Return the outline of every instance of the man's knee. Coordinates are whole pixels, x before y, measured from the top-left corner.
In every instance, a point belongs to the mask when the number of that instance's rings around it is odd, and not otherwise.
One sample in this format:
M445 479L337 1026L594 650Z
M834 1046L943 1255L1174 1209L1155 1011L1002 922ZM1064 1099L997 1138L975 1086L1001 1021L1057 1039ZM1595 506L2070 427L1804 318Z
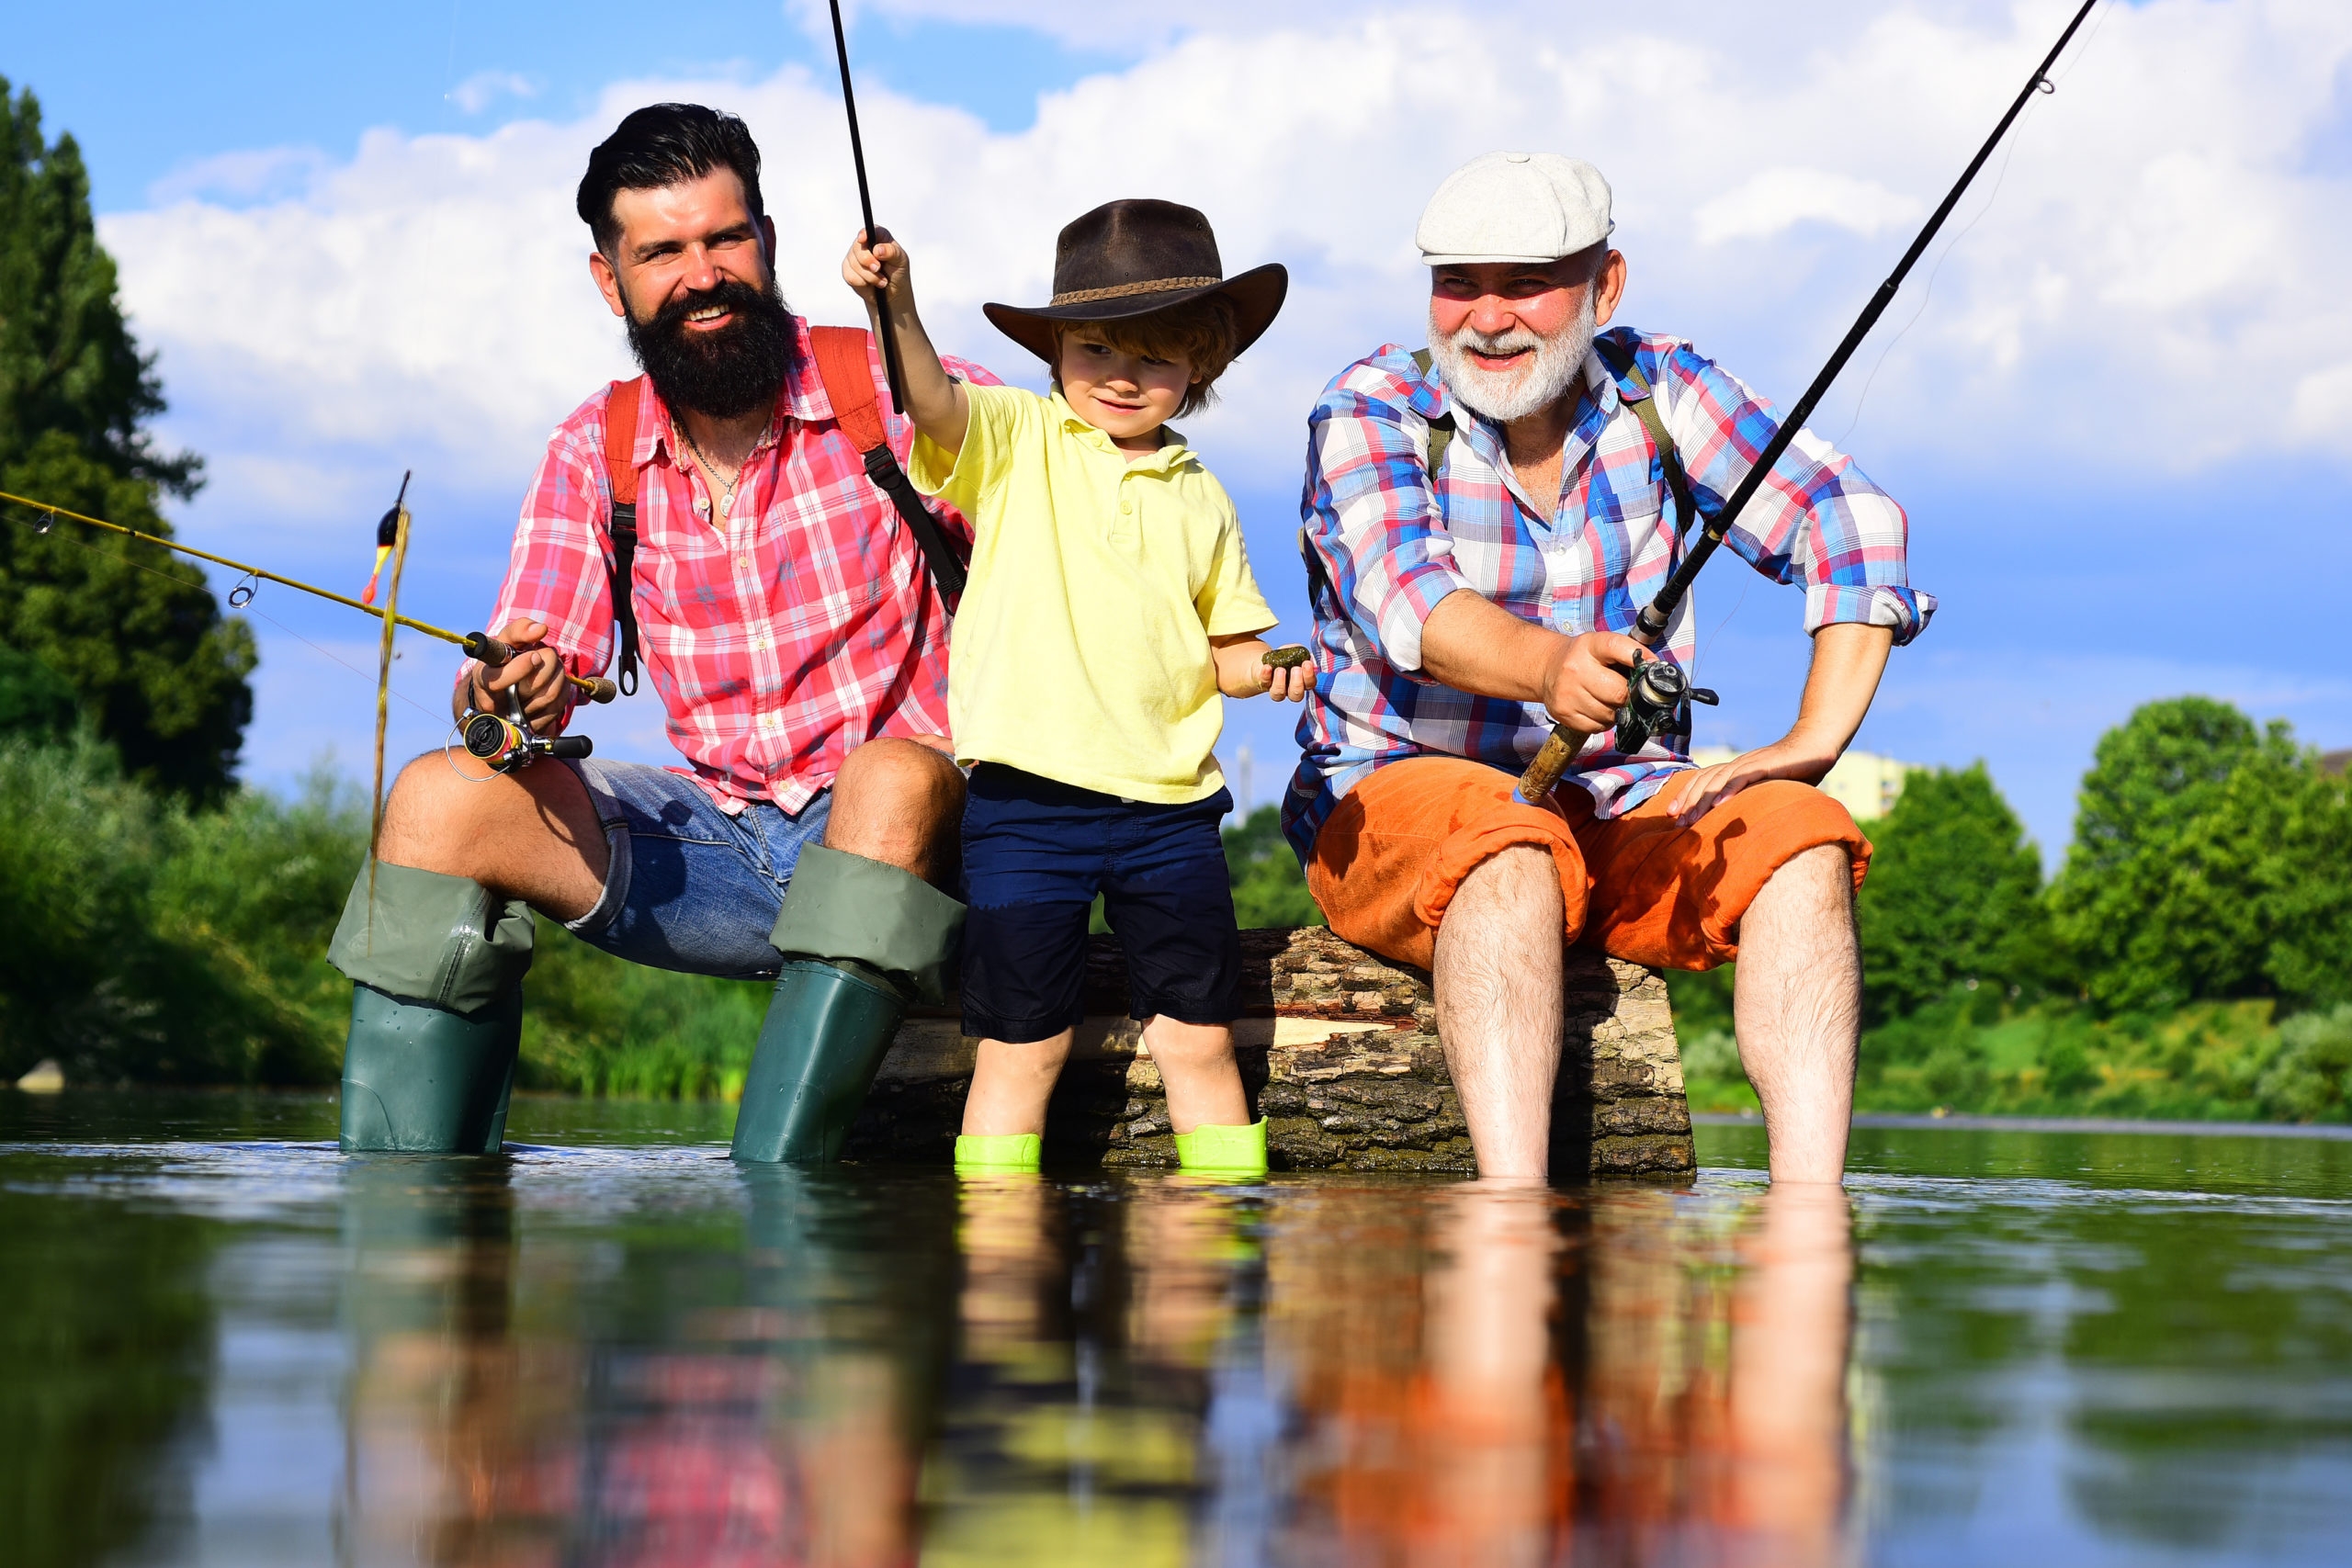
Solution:
M379 851L383 862L490 882L496 879L490 850L510 847L518 834L526 836L536 823L549 838L582 843L595 840L595 858L602 863L602 841L584 787L571 769L560 763L541 763L525 771L477 780L458 775L441 751L417 757L402 768L387 797Z
M961 805L964 790L962 774L950 759L924 744L898 738L880 738L865 742L849 752L836 779L834 788L837 804L846 799L861 807L876 807L919 814L942 814Z
M950 758L917 742L892 738L866 741L849 753L834 783L832 803L824 840L828 847L904 867L921 875L944 874L943 867L952 867L954 854L943 847L951 842L964 799L964 778Z
M1777 899L1801 899L1826 911L1839 908L1851 910L1853 890L1852 857L1842 844L1820 844L1804 851L1781 864L1767 880L1761 898L1770 895Z
M1538 929L1547 931L1555 927L1563 897L1556 863L1549 848L1530 844L1511 844L1498 850L1464 876L1448 908L1449 919L1467 901L1476 908L1530 914L1550 910L1552 924Z

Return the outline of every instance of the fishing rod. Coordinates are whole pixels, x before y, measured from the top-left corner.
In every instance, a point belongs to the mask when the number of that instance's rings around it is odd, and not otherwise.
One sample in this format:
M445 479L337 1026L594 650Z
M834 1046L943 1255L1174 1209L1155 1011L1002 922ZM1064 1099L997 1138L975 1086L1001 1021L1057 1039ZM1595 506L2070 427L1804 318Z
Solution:
M302 581L52 503L0 491L0 501L43 513L49 521L22 525L46 535L56 518L64 518L226 568L240 574L242 580L228 596L232 604L239 607L251 601L254 583L270 581L381 619L390 626L402 626L457 647L487 668L500 668L529 649L522 649L481 631L459 633L407 616ZM594 703L610 703L618 693L615 683L607 678L573 676L567 671L563 679ZM395 523L406 509L398 502L387 519Z
M868 246L881 243L875 221L856 109L844 28L839 0L829 0L862 219ZM895 333L891 328L885 289L876 289L876 303L882 325L881 350L893 413L903 412L907 404Z
M1868 304L1718 513L1649 604L1640 611L1632 637L1644 648L1657 647L1698 572L1724 541L1732 525L1762 485L1838 377L1891 303L1903 282L2025 107L2037 93L2055 93L2048 73L2099 0L2085 1L1966 168ZM1657 731L1679 724L1687 729L1690 701L1714 702L1713 694L1692 689L1679 668L1663 660L1644 660L1637 650L1625 702L1615 721L1618 750L1637 751ZM1525 805L1539 802L1547 796L1587 738L1563 721L1555 727L1521 777L1515 797Z

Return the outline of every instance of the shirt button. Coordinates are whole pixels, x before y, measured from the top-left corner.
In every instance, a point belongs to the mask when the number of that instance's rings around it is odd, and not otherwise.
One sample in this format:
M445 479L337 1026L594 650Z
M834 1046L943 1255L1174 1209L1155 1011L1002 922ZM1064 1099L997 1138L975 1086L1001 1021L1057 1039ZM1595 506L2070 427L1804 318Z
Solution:
M1133 506L1132 502L1123 502L1121 508L1122 514L1131 514L1133 511Z

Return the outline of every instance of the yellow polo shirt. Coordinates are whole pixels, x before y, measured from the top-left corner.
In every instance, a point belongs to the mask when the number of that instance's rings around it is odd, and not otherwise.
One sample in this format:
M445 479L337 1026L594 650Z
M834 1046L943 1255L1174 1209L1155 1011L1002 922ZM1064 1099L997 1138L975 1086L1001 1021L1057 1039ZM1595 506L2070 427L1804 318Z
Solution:
M964 444L953 461L929 439L917 438L908 468L918 489L949 502L971 520L976 534L970 576L951 634L949 709L958 761L996 762L1090 790L1159 804L1185 804L1213 795L1225 783L1213 753L1223 721L1208 638L1265 630L1277 621L1251 577L1237 514L1224 489L1170 430L1159 451L1131 463L1104 433L1079 418L1057 390L1048 399L1017 388L967 386L970 414Z

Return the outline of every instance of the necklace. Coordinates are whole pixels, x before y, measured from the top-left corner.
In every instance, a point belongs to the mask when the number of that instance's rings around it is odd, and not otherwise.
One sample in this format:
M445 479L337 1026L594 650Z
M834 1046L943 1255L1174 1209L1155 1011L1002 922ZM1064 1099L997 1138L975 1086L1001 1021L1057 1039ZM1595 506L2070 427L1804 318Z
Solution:
M703 451L681 421L677 427L678 433L691 455L702 469L707 481L723 491L713 523L722 524L731 515L732 500L747 464L738 465L733 476L722 481L719 477L718 465Z

